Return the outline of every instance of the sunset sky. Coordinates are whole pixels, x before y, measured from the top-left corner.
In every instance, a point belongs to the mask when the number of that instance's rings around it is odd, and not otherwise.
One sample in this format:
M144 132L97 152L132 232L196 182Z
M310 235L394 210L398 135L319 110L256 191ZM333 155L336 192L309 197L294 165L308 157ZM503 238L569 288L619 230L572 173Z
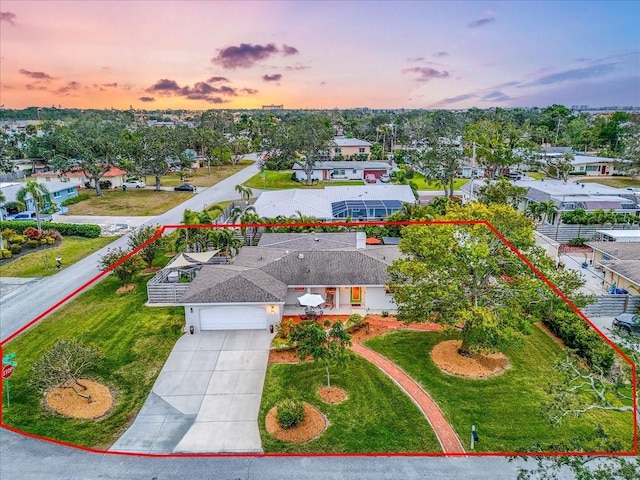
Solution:
M64 108L133 108L158 109L260 108L264 104L282 104L287 108L450 108L567 105L640 105L640 1L454 1L390 2L378 1L302 2L238 1L24 1L0 0L0 103L6 108L60 105Z

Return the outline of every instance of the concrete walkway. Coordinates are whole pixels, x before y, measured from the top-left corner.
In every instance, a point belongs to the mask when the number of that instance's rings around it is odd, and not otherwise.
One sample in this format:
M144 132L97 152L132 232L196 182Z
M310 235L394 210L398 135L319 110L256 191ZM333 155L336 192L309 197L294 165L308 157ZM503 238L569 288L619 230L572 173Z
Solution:
M445 454L458 453L466 453L459 439L442 412L437 405L420 385L408 376L403 370L383 356L369 349L358 343L354 343L352 347L353 351L378 367L384 373L388 376L407 394L422 411L432 427L440 443Z
M261 453L262 449L258 426L258 417L272 334L262 330L237 330L233 331L208 331L193 335L186 334L179 339L159 375L148 398L132 425L111 447L111 451L161 454L174 453Z

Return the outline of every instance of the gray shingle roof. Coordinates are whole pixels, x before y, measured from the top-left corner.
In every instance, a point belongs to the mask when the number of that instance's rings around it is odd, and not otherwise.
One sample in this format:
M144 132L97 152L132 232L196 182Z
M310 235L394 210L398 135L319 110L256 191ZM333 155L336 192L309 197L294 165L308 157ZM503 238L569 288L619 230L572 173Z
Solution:
M640 242L616 242L594 241L586 242L586 245L609 255L610 256L619 260L640 260Z
M604 267L617 274L626 278L640 287L640 260L619 260L617 261L607 261L601 263Z
M258 269L236 271L214 266L204 266L194 280L191 286L179 303L234 303L257 302L279 302L283 300L287 291L287 285Z
M386 283L388 278L386 264L354 249L350 251L311 251L293 252L283 258L263 267L262 270L273 277L288 285L382 285ZM300 254L304 258L299 258Z

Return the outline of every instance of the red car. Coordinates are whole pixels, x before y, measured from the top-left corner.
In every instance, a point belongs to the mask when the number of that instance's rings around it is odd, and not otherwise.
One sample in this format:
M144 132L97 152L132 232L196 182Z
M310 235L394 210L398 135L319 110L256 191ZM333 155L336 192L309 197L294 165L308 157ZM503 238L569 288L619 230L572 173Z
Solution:
M377 181L377 179L375 175L373 174L366 174L364 178L366 183L376 183Z

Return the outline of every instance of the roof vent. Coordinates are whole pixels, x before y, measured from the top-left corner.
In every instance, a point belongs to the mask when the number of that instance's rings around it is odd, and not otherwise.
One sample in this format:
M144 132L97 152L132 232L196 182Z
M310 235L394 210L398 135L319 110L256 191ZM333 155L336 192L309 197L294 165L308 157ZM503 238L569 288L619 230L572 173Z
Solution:
M298 258L302 260L303 258L304 260L304 254L302 253L301 252L298 256Z
M317 242L319 242L319 240L320 240L318 236L315 236L314 240Z

